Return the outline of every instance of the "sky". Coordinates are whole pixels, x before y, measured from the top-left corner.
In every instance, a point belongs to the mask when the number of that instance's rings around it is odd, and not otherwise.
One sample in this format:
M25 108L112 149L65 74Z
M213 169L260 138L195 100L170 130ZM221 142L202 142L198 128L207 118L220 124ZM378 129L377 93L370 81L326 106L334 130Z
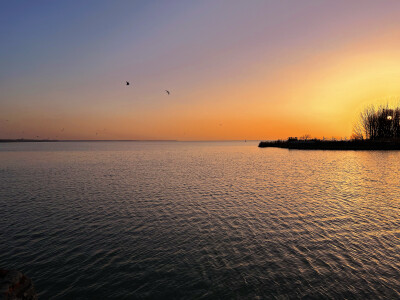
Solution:
M100 0L70 1L0 1L0 138L101 139L244 140L278 139L308 134L314 137L351 137L353 125L364 106L371 104L398 101L400 97L400 1L320 1L215 0L193 1L105 1Z

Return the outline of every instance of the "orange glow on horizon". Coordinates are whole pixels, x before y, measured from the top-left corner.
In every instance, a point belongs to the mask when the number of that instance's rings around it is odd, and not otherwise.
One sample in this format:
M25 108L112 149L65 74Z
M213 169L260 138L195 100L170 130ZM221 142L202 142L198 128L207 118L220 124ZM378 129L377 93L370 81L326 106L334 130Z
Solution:
M351 136L353 124L358 117L360 111L366 104L392 102L400 99L400 34L394 29L386 28L386 34L372 37L365 35L353 40L339 43L332 48L327 47L320 51L312 51L312 44L303 49L282 49L282 56L278 62L249 57L246 61L227 62L211 70L186 66L173 70L167 75L150 74L136 81L127 89L117 75L120 69L113 70L113 74L104 79L103 85L93 81L82 83L72 77L67 80L67 86L62 88L49 86L47 91L36 91L33 83L27 95L15 96L17 100L29 101L28 105L3 104L0 120L11 119L8 123L0 122L0 138L32 138L37 136L53 139L160 139L187 140L237 140L284 139L290 136L301 136L307 133L316 138L329 137L343 138ZM163 91L168 87L172 95L166 96ZM217 62L219 57L210 58ZM157 86L150 82L158 82Z

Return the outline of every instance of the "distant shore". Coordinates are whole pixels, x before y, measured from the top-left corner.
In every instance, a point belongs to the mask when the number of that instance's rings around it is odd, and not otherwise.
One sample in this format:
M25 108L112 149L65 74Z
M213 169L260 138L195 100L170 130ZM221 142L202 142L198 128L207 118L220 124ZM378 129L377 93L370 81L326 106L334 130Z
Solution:
M257 147L263 148L272 147L292 149L305 150L400 150L400 141L386 141L364 140L330 141L314 139L310 140L292 140L288 139L288 140L265 141L261 141Z
M43 139L0 139L0 143L8 143L29 142L177 142L177 140L63 140Z

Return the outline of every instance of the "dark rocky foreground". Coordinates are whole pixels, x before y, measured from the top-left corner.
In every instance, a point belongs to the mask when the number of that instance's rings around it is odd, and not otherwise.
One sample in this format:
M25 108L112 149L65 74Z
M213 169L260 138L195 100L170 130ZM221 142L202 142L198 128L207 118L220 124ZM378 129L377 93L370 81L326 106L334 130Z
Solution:
M293 140L261 141L258 147L262 148L271 147L285 148L289 149L310 150L400 150L400 141L383 141L361 140L339 141L330 141L318 140L314 139L312 140Z
M13 270L8 270L0 269L0 300L37 300L38 298L31 280L20 272Z

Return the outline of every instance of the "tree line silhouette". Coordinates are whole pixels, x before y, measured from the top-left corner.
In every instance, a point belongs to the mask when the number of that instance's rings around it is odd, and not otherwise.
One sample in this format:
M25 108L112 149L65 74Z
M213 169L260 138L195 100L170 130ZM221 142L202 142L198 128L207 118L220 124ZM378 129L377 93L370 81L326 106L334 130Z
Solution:
M349 140L346 138L338 140L334 138L330 139L322 139L312 138L308 134L299 138L295 137L290 137L286 140L264 141L260 141L259 146L261 148L273 147L302 150L400 150L400 105L396 106L391 106L387 105L375 106L371 105L366 107L360 114L358 121L354 124L352 137Z
M366 107L360 114L359 120L357 122L354 126L353 131L353 138L356 139L383 140L395 140L400 139L400 107L391 107L390 108L388 104L384 105L376 106L371 105Z

